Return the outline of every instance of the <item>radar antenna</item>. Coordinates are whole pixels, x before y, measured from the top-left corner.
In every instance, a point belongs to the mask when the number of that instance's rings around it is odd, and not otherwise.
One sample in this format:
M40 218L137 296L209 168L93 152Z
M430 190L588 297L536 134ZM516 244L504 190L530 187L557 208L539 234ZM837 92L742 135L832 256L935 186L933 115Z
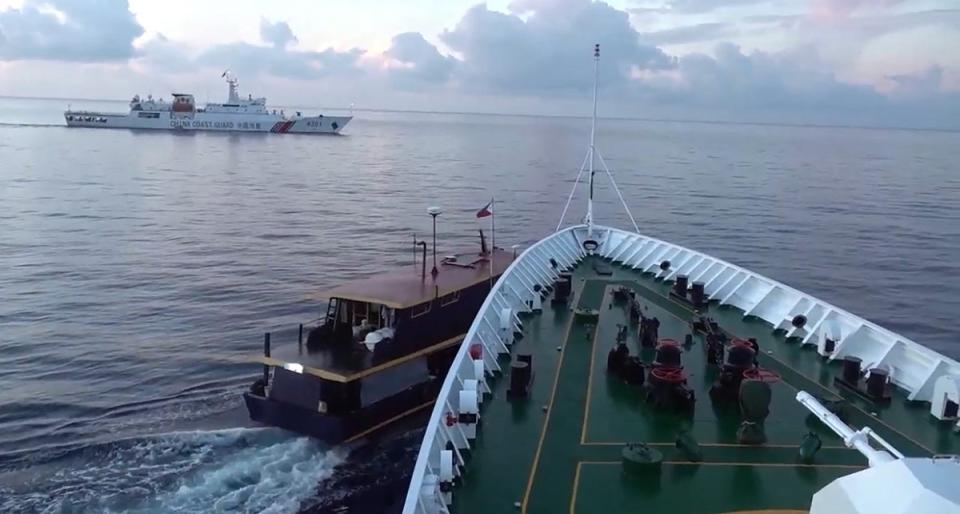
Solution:
M240 100L238 92L238 81L232 74L230 69L228 68L221 74L221 78L225 79L228 85L228 103L239 103Z

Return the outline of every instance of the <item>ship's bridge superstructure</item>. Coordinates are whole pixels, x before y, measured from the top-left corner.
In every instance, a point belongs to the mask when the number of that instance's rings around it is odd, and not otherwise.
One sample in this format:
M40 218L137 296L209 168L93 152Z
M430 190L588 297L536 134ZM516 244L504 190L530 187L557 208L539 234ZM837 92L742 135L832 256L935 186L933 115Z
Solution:
M223 76L226 80L228 85L228 97L226 103L207 103L204 109L208 112L229 113L262 114L268 114L265 97L254 98L249 93L247 99L242 99L238 92L238 80L227 72L224 72Z

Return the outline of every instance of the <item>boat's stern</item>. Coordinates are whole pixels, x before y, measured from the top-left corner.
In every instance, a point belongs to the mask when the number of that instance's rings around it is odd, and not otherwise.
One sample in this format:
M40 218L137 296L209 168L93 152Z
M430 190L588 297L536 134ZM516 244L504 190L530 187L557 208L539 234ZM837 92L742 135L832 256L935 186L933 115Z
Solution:
M304 117L278 123L279 127L275 126L275 130L271 130L272 132L291 133L334 134L339 134L342 129L352 120L352 116L321 116Z

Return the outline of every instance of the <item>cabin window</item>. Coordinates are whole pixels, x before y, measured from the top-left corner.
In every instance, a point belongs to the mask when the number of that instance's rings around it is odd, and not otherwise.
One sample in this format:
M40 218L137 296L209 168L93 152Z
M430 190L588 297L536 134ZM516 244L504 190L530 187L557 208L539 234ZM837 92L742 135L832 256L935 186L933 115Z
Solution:
M354 325L360 325L363 320L368 318L368 304L364 302L353 302L353 319Z
M139 118L159 118L159 113L155 112L139 112L138 115Z
M378 328L382 327L381 318L381 310L379 305L368 304L367 319L369 324L374 326Z
M426 314L430 312L432 304L432 302L427 302L414 306L411 310L411 318L415 318Z
M455 291L440 298L440 303L441 307L443 307L454 303L458 301L460 297L460 291Z

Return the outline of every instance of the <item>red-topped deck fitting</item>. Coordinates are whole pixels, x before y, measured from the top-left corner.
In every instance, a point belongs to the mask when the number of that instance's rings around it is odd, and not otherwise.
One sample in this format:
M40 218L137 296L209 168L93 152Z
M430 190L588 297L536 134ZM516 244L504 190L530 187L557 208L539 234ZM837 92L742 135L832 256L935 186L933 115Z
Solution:
M686 380L686 376L681 368L675 368L657 367L650 370L651 376L661 381L671 383L680 383Z
M656 353L655 366L660 367L664 367L677 368L681 367L682 353L679 342L672 339L660 339L656 348Z

